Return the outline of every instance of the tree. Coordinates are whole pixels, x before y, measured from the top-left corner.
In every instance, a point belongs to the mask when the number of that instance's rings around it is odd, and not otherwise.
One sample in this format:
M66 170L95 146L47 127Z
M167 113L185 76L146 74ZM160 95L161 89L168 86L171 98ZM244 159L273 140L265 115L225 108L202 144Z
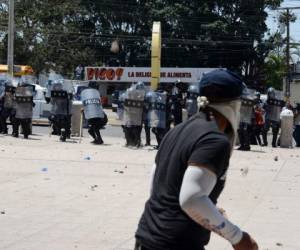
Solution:
M261 66L269 46L264 39L264 34L267 29L265 22L267 16L266 7L278 7L283 0L248 1L218 0L213 1L209 0L128 0L124 1L116 0L77 0L73 1L41 0L17 0L17 18L18 36L16 61L23 59L32 64L40 70L46 64L69 73L77 63L96 65L104 63L109 65L150 66L152 21L161 21L163 30L162 61L162 66L171 67L225 67L243 73L247 79L252 80ZM112 43L118 43L119 50L111 50ZM7 14L5 10L0 13L0 17Z
M266 84L267 86L271 86L277 89L282 89L283 79L283 78L286 74L286 66L285 59L283 56L279 56L274 54L271 54L266 60L264 70L265 68Z
M32 65L34 69L37 73L43 70L51 68L66 74L72 72L79 63L91 63L94 61L93 52L87 48L82 42L79 33L79 27L84 19L86 14L81 8L78 0L59 1L55 0L18 0L15 4L15 19L16 25L15 48L15 64L27 64ZM1 8L0 16L7 16L7 7ZM4 38L3 43L6 44L8 38ZM1 61L7 61L2 56Z

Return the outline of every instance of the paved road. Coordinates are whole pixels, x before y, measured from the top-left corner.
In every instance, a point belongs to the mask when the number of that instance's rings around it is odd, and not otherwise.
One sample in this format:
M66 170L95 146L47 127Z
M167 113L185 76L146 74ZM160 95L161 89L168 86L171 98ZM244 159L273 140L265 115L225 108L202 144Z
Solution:
M146 199L149 195L149 176L156 151L148 147L136 150L123 147L124 140L118 127L108 127L104 132L105 146L92 145L87 135L80 144L78 138L73 138L66 143L61 143L56 136L48 137L46 128L40 128L42 133L36 133L28 140L0 135L0 250L70 250L74 249L89 250L132 250L134 242L133 236ZM225 208L230 218L244 229L252 233L259 243L261 250L300 250L300 224L298 223L300 212L300 149L279 149L254 147L252 152L235 151L232 159L226 187L219 202L219 206ZM214 236L206 250L228 250L232 247L218 236Z

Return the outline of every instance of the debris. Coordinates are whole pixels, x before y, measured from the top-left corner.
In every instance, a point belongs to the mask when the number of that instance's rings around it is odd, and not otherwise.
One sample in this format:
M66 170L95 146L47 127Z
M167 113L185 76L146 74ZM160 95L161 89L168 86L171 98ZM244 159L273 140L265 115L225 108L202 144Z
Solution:
M275 156L274 159L274 161L278 161L278 156Z
M96 188L99 186L97 185L93 185L89 187L91 188L90 189L93 191L95 191L95 187Z
M2 216L3 215L5 214L5 211L2 211L0 212Z
M249 171L248 167L244 168L241 168L242 176L247 176L247 175Z
M277 246L283 246L283 244L281 243L276 243Z
M124 171L119 171L120 174L124 174Z
M40 170L43 172L47 172L49 170L47 169L49 168L45 167Z
M83 159L85 160L91 160L91 158L92 157L88 156Z

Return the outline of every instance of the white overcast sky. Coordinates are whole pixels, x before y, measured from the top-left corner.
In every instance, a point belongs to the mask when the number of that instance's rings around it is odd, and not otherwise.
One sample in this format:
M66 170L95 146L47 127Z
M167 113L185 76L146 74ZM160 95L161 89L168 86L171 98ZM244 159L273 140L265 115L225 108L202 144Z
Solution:
M293 10L293 11L297 17L297 21L295 23L291 23L290 28L290 32L291 38L293 38L296 42L300 42L300 9L296 9L298 10ZM274 11L270 10L268 12L269 16L267 20L267 24L270 30L271 34L276 32L276 31L278 28L278 24L277 19L278 21L279 11L277 10ZM300 7L300 0L284 0L284 1L281 6L282 7ZM285 36L286 33L282 34Z

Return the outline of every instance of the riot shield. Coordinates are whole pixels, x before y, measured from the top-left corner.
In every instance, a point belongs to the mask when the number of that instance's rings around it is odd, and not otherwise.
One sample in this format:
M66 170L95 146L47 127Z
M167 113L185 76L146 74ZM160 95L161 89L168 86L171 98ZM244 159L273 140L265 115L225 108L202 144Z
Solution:
M32 86L18 86L15 91L15 102L16 116L14 116L18 119L30 119L32 118L33 102L33 90Z
M51 100L50 102L52 106L51 111L52 115L62 115L66 116L71 115L72 102L70 94L72 90L71 90L70 86L66 85L65 85L63 81L59 82L54 82L51 86L51 92L50 90L51 96Z
M280 114L282 109L285 105L284 99L284 95L282 91L274 90L274 95L272 98L268 98L267 101L268 106L267 111L267 116L270 121L276 122L280 122Z
M251 125L253 116L253 109L256 101L255 100L256 97L255 94L256 91L253 89L247 89L244 94L243 94L241 99L242 99L240 111L240 122Z
M160 128L165 129L166 127L166 111L167 97L166 93L158 92L152 92L148 99L148 110L147 114L148 126L154 128Z
M5 82L0 81L0 98L4 96L5 92Z
M141 126L142 124L143 109L144 105L145 91L143 90L139 90L132 88L131 88L126 91L124 104L124 108L123 125L126 126Z
M101 103L101 99L99 91L95 89L90 88L83 90L81 93L81 98L84 108L84 114L86 119L99 118L104 118L104 114L103 109Z

